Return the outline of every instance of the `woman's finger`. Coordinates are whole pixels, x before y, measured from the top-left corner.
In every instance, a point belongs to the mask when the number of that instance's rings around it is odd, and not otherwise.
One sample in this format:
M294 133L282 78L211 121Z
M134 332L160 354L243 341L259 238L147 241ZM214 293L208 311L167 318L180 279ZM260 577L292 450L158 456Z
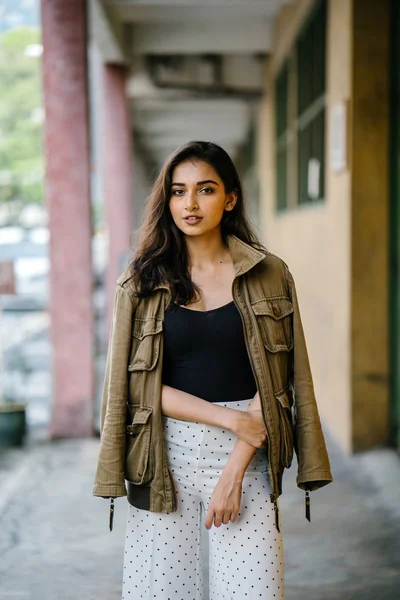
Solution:
M222 519L223 513L220 511L214 513L214 524L216 527L220 527L222 523Z
M230 520L231 513L228 511L223 513L223 517L222 520L223 524L228 524Z
M210 529L213 523L215 514L211 503L208 508L207 513L205 519L205 527L208 529Z
M237 513L238 515L237 511L232 511L230 515L230 520L231 522L235 522L235 521L237 517Z

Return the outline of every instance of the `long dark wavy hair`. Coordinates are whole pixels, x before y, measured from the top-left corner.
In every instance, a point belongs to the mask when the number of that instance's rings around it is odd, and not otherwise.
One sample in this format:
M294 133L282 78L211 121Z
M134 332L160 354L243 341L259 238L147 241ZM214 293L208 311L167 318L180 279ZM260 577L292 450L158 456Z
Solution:
M226 245L228 235L233 234L256 249L266 251L246 217L242 188L237 171L228 153L217 144L207 141L190 141L176 149L164 164L153 185L147 201L144 223L138 231L139 235L138 245L130 264L130 269L139 299L151 294L155 286L166 281L171 289L171 300L183 306L197 300L201 295L201 291L191 279L188 267L188 258L184 234L174 223L169 207L172 185L172 175L176 166L186 160L196 160L206 162L214 168L223 182L227 195L235 190L237 194L237 201L232 211L225 211L220 224L223 241Z

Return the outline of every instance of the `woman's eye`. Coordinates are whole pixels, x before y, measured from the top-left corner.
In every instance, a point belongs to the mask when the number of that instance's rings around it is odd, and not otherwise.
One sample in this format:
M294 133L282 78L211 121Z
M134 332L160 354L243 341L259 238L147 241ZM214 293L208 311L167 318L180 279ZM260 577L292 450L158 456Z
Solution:
M210 187L204 187L206 188L202 188L198 191L207 193L213 193L214 191L214 189ZM184 190L180 189L176 189L172 191L172 195L178 196L184 194ZM182 194L180 193L181 191L182 193Z

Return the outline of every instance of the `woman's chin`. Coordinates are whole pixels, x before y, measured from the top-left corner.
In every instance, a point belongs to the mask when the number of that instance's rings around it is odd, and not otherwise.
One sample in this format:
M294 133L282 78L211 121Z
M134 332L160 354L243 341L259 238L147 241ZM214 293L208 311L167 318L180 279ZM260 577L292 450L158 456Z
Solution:
M220 224L213 226L208 226L202 223L196 226L188 226L182 225L184 226L179 228L187 237L191 237L208 236L213 234L217 235L220 231Z

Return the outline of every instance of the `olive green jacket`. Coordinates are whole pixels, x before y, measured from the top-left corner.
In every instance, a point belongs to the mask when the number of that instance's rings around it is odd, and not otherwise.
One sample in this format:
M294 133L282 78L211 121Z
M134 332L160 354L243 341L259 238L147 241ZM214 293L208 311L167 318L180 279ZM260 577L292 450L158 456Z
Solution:
M246 345L260 396L262 412L266 427L270 485L277 518L277 498L282 492L282 477L285 468L290 468L295 450L298 463L297 486L306 491L306 506L309 501L309 492L332 482L331 469L319 416L294 281L286 263L273 254L257 250L230 234L228 242L234 268L233 299L242 318ZM163 325L164 313L171 298L168 283L158 285L150 297L138 300L130 273L127 268L117 282L101 409L101 439L93 495L104 497L127 496L132 505L155 512L170 512L177 510L173 481L165 452L161 400L163 351Z

